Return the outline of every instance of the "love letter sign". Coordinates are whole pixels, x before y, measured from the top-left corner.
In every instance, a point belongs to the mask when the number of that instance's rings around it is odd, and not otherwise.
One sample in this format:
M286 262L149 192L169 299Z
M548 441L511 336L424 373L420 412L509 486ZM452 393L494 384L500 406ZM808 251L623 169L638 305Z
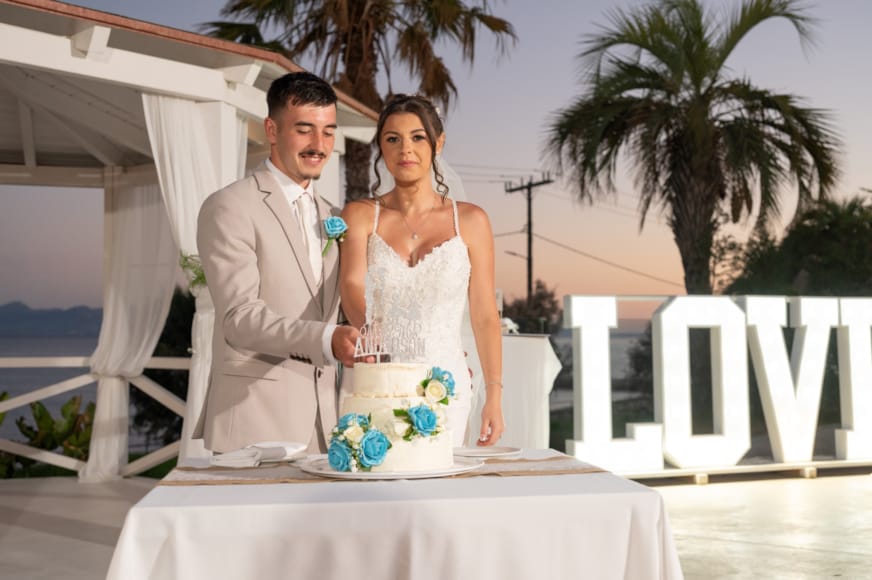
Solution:
M812 461L812 456L828 346L832 327L837 327L841 412L841 428L835 431L836 457L845 460L872 459L872 298L763 297L685 296L669 298L652 316L655 423L628 423L626 438L612 439L611 382L609 359L609 329L617 327L616 297L566 296L563 325L572 329L574 370L574 439L567 442L567 451L584 460L617 472L650 472L664 469L664 459L679 469L735 466L751 446L748 392L748 352L758 382L767 429L776 463ZM714 434L692 435L691 425L689 332L691 328L708 328L711 334ZM797 330L790 354L787 350L782 330L788 324Z

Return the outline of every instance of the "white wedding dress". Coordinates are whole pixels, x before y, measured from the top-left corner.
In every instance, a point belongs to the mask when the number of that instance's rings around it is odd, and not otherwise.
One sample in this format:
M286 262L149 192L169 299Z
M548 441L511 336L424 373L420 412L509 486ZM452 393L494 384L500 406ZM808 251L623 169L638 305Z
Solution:
M471 267L467 247L459 233L456 201L451 199L454 221L454 236L437 246L417 263L410 266L378 233L380 204L376 203L374 226L367 245L367 272L365 282L366 320L370 324L376 322L384 336L407 335L410 324L414 326L415 334L423 341L425 362L450 371L454 377L456 399L450 402L447 413L448 425L452 433L455 447L463 446L471 404L472 393L470 377L462 343L462 324L467 297Z

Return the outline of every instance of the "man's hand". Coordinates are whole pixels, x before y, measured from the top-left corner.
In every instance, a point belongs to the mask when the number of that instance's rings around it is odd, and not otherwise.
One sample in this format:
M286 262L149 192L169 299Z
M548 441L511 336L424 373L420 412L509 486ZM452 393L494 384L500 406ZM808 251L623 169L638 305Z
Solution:
M355 327L341 325L336 327L331 338L331 346L333 355L335 359L347 367L352 367L354 363L354 354L356 342L360 333Z

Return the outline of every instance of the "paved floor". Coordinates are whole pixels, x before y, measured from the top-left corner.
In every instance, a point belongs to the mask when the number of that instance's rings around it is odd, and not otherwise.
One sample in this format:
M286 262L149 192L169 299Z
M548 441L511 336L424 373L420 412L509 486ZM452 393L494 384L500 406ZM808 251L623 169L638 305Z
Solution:
M830 475L825 473L815 479L776 477L751 480L721 479L704 486L666 481L650 482L665 499L686 579L691 580L749 579L783 580L815 580L833 578L856 580L872 579L872 476L867 473ZM92 580L103 579L128 508L151 489L155 480L135 478L112 483L81 485L72 477L0 481L0 577L19 580Z
M815 479L779 476L764 479L714 482L707 485L656 485L666 504L685 576L688 580L719 579L814 580L833 578L857 580L872 579L872 477L868 472L861 474L823 474Z
M75 478L59 477L4 480L0 481L0 578L13 580L97 580L105 577L127 510L151 489L156 480L137 478L102 484L79 484Z

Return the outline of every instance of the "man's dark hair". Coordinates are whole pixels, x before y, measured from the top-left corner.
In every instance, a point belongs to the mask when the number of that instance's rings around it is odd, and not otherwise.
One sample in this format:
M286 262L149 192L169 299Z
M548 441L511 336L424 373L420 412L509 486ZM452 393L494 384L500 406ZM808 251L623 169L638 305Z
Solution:
M273 81L267 93L268 114L271 118L282 108L288 105L308 105L325 106L334 105L337 101L337 96L331 85L316 75L303 71L289 73Z

